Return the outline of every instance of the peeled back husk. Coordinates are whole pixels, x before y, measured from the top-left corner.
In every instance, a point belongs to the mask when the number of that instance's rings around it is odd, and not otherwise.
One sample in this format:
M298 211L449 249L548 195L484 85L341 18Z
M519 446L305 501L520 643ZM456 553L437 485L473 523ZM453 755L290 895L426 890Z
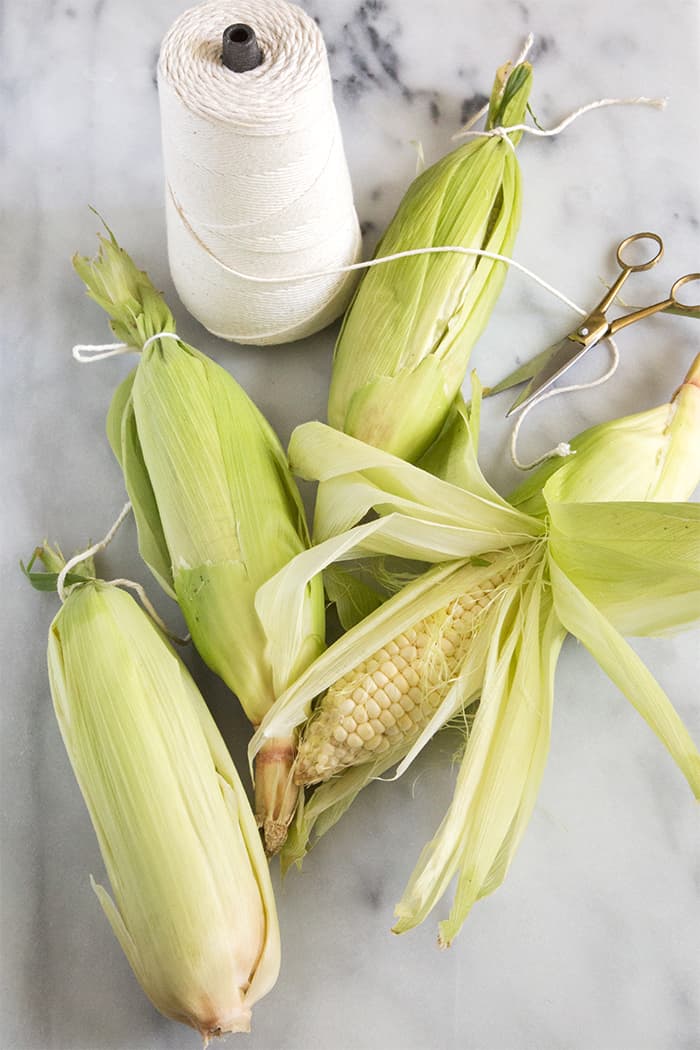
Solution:
M268 867L250 806L228 751L189 673L155 625L130 596L113 585L95 581L73 587L50 628L48 660L52 696L63 739L95 829L114 897L92 879L93 889L143 989L157 1010L196 1029L204 1038L250 1028L251 1007L274 986L280 963L279 931Z
M494 633L481 699L466 745L452 803L439 829L420 857L396 911L398 933L418 925L436 904L456 872L458 880L451 913L440 925L440 944L449 946L475 902L501 885L532 811L548 748L554 671L565 630L581 641L666 746L696 796L700 798L700 755L671 702L621 634L654 635L682 629L700 621L700 507L660 501L688 499L700 479L700 397L697 359L680 389L667 405L590 429L571 443L577 455L545 464L515 493L514 504L549 523L541 589L521 598L513 622ZM460 454L469 435L464 417L431 465L458 485L465 479ZM534 715L536 720L511 731L508 712ZM520 681L530 683L520 697Z
M491 573L498 549L522 555L517 571L500 586L459 668L451 668L452 686L417 739L405 749L346 770L314 791L300 809L283 857L286 864L302 859L313 831L322 835L339 818L363 786L395 762L400 774L435 732L479 691L481 698L470 723L453 802L436 835L422 853L397 910L396 932L406 931L425 919L457 874L457 890L450 915L440 926L441 944L450 944L475 902L501 885L532 813L549 746L555 666L567 630L580 640L661 740L696 794L700 797L700 755L671 702L620 632L650 636L680 629L700 620L700 506L664 500L687 497L697 483L700 416L694 410L696 365L676 398L647 415L649 427L631 431L618 420L582 446L578 455L551 465L538 495L531 491L528 509L543 510L514 519L480 473L476 456L481 390L474 379L472 406L453 419L455 439L434 460L451 479L439 478L342 435L322 432L319 424L307 424L295 432L291 456L304 477L321 479L328 494L343 492L347 501L328 505L329 537L314 551L306 552L261 589L257 604L265 620L275 592L294 594L295 578L349 557L389 554L442 563L406 585L326 651L279 700L266 717L251 746L308 716L310 702L396 635L459 593L453 588L476 583L472 573ZM342 524L372 510L380 517L342 533ZM613 457L609 474L604 474L605 453Z

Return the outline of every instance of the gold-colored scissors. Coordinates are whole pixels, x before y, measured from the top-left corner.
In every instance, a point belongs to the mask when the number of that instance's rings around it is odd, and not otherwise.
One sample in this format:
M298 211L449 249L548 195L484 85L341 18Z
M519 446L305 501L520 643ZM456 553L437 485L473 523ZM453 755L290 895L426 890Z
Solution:
M489 392L494 393L516 384L531 376L530 381L507 412L507 416L531 403L543 392L549 388L591 349L603 339L614 335L621 329L655 313L673 308L675 313L697 316L698 304L688 305L679 301L677 296L681 288L690 282L700 280L700 273L687 274L674 282L667 299L609 321L605 314L631 273L649 270L659 262L664 252L661 236L651 232L640 232L625 238L617 247L616 257L621 270L620 275L592 312L564 339L539 355L529 365L519 369ZM631 244L644 240L652 240L657 246L656 254L646 261L634 264L625 261L624 254Z

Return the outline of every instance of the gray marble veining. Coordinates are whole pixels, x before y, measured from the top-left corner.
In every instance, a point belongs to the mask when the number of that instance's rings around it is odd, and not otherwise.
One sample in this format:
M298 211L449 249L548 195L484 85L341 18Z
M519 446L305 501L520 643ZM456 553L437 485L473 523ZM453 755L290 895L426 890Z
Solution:
M3 918L0 1050L173 1050L198 1045L195 1035L159 1017L142 995L88 885L88 872L103 873L96 841L60 741L46 683L44 638L57 602L27 589L16 564L45 533L72 549L106 530L122 503L122 485L102 431L109 396L130 365L119 360L80 370L70 359L69 346L108 338L102 314L84 296L68 262L73 251L93 252L97 222L86 206L93 203L170 298L183 334L232 370L286 440L294 424L323 415L335 329L278 351L242 349L216 342L178 307L166 267L155 65L160 38L183 5L180 0L31 0L6 6L0 69L8 127L3 144L3 412L0 420L5 499L2 526L2 843L0 881ZM697 814L686 785L654 737L580 646L568 642L559 667L551 755L535 815L505 886L476 908L450 953L435 950L435 921L400 939L389 935L391 914L418 851L436 826L450 795L452 742L439 738L402 782L372 785L278 894L285 955L280 982L255 1013L253 1034L240 1042L255 1050L689 1050L700 1041L700 985L697 960L700 854ZM326 37L358 208L370 252L416 169L416 140L430 162L450 147L450 136L487 96L496 66L517 52L527 31L536 32L533 110L544 124L597 96L669 95L667 112L625 108L588 115L556 141L523 141L524 212L516 256L586 306L613 271L613 244L638 228L658 230L667 242L667 259L634 287L641 298L665 293L675 275L698 269L700 139L695 112L700 82L698 0L661 4L500 0L478 6L447 0L306 0ZM699 342L692 322L656 317L625 336L619 374L606 388L550 403L524 435L525 453L538 451L594 422L660 402L677 386ZM569 329L571 317L565 308L513 273L473 360L488 383ZM696 739L700 739L698 632L676 638L633 643L674 700ZM248 730L227 692L193 655L189 659L242 769ZM506 454L508 432L499 400L484 410L483 465L502 491L516 480ZM149 580L136 558L133 526L128 524L103 559L104 573ZM171 622L173 609L148 586Z

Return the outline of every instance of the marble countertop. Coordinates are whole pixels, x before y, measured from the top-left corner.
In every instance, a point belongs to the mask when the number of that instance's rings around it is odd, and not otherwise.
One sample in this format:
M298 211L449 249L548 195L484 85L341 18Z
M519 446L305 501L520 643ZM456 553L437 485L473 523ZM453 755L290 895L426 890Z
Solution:
M59 737L46 679L45 638L57 599L30 591L16 565L45 534L71 550L105 532L123 502L121 478L103 435L110 393L131 364L119 360L81 371L70 359L71 344L108 339L103 315L85 296L69 265L72 252L94 250L97 222L86 206L98 206L130 252L166 292L184 336L233 371L285 440L295 424L324 414L335 328L281 350L238 349L210 337L179 307L167 272L155 65L160 38L183 6L182 0L31 0L8 7L2 51L3 92L10 123L4 152L2 461L4 474L2 597L2 964L0 1050L178 1050L198 1045L195 1034L160 1017L142 995L90 889L87 873L103 874L97 844ZM372 785L279 892L284 964L276 988L255 1010L253 1034L229 1042L257 1050L688 1050L700 1040L698 961L700 849L696 810L686 784L654 736L583 649L569 641L559 664L551 756L532 822L504 888L477 906L450 952L435 949L437 911L419 930L398 939L389 933L393 908L420 848L436 827L451 791L450 742L439 738L401 783ZM641 229L659 230L667 242L666 259L629 292L643 302L664 294L675 276L698 268L700 209L697 103L700 81L698 0L675 0L675 4L500 0L467 6L454 0L303 0L325 33L366 250L370 251L416 169L416 139L430 162L450 147L450 136L487 93L496 67L517 52L527 31L535 32L533 107L544 124L600 96L669 95L668 110L618 109L587 115L556 140L525 140L520 148L525 208L516 256L584 305L597 301L619 238ZM625 334L619 375L602 389L556 400L530 426L523 443L534 452L599 421L667 400L697 350L700 331L693 322L664 316ZM513 273L473 360L488 383L566 331L572 319L566 308ZM698 632L634 644L674 701L697 741L700 737ZM504 492L514 482L501 399L486 406L483 448L486 472ZM193 656L189 659L242 769L248 729L222 685ZM136 557L133 524L127 524L103 559L104 573L151 581Z

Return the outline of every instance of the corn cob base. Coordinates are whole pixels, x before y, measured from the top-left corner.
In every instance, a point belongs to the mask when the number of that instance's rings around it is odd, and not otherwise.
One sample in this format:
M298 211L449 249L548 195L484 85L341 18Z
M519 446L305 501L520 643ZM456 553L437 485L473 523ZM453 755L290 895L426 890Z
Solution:
M268 857L274 856L282 847L286 839L289 825L295 812L300 788L293 782L292 773L295 754L295 743L294 739L272 738L258 753L255 760L255 813L258 826L261 830L265 851Z
M310 785L326 781L351 766L374 760L400 744L408 747L428 723L447 693L465 658L479 618L509 574L504 573L491 578L488 585L457 598L389 642L351 672L331 686L311 716L298 751L293 778L298 785Z

